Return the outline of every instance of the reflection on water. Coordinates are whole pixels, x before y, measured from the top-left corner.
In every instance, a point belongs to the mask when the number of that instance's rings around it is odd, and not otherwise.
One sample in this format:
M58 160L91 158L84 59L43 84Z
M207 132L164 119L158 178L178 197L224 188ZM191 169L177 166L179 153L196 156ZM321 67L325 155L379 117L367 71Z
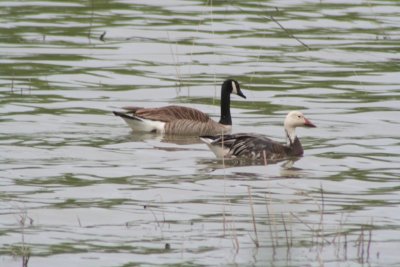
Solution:
M243 266L302 266L309 265L398 266L399 219L399 102L400 98L398 69L399 9L397 1L280 1L212 2L170 0L164 1L112 1L1 1L0 6L0 95L0 238L1 266L64 266L66 255L80 266L158 266L186 264L196 266L236 265ZM233 132L256 132L284 142L282 120L289 110L303 110L318 126L313 132L298 130L306 154L295 162L249 164L230 160L219 161L198 138L177 137L132 133L122 121L110 112L117 107L132 105L151 107L178 104L197 108L218 119L220 82L228 77L236 78L246 91L247 101L232 100Z
M295 158L275 160L255 160L244 158L216 158L215 160L205 159L201 159L197 162L204 164L210 163L222 169L226 168L242 166L256 166L258 165L267 167L272 164L278 164L280 165L282 169L291 170L301 170L301 168L298 168L294 166L295 162L299 161L302 157L295 157Z
M198 144L202 144L202 141L196 136L184 136L168 135L164 135L161 141L167 143L172 143L180 145Z
M203 143L198 136L190 136L168 135L164 135L156 133L137 132L126 130L124 131L129 133L128 134L124 134L118 137L117 141L124 142L152 142L156 141L162 143L169 144L182 145L199 144L203 144ZM177 147L178 150L184 147ZM158 148L163 149L162 145ZM163 147L166 149L169 147ZM194 150L191 147L190 150Z

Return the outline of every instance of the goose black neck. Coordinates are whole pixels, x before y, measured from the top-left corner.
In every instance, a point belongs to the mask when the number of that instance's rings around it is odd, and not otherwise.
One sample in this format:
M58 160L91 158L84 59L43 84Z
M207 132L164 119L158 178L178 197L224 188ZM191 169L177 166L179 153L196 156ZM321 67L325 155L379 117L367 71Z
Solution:
M221 115L219 123L226 125L232 125L232 122L230 110L230 92L228 87L228 83L224 82L226 83L223 83L221 91Z

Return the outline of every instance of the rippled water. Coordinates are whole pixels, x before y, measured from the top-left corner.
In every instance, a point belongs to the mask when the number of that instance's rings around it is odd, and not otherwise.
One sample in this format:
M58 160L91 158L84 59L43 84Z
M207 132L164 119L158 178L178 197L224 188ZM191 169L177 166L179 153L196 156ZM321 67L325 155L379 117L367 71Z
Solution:
M397 254L400 240L399 186L400 162L400 79L399 70L400 6L397 0L379 1L208 1L0 1L0 164L0 266L7 266L109 266L366 266L394 266L400 264ZM258 132L284 142L282 121L288 110L301 109L319 128L298 130L306 155L288 169L282 163L264 166L237 166L216 160L206 146L195 139L170 138L132 133L120 118L112 116L111 111L127 105L151 107L173 104L192 106L219 117L219 85L227 77L235 77L241 84L248 100L232 97L234 132Z

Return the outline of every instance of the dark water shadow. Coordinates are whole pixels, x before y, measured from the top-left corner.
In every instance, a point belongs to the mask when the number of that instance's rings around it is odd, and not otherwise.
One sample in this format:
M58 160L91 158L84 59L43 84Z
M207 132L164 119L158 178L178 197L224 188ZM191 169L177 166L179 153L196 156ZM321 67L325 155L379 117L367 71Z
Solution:
M277 164L282 163L282 168L289 169L297 170L301 170L301 169L293 166L295 162L296 162L301 159L301 157L298 157L294 158L285 159L277 160L268 160L268 161L247 159L243 158L232 158L218 159L220 158L214 159L199 159L200 164L201 162L206 163L206 164L211 162L215 164L216 163L222 167L223 168L235 167L246 166L265 166Z
M198 136L188 136L170 135L165 135L163 136L162 137L161 142L168 143L170 143L179 145L183 145L198 144L202 143L202 142Z
M152 140L157 141L164 143L169 143L173 144L182 145L199 144L202 143L198 136L191 136L169 135L164 135L156 133L138 132L132 132L129 134L125 134L120 136L118 139L119 140L135 142L139 142L152 141Z

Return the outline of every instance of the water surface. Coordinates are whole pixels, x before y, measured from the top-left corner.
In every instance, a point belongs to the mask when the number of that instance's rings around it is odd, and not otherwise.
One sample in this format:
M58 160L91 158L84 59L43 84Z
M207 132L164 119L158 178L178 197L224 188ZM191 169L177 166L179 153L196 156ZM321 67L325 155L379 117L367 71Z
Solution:
M399 70L400 6L397 1L250 1L244 2L202 1L0 1L0 200L0 261L2 266L38 266L189 266L393 266L400 264L397 254L400 240L399 189L400 160L399 137L400 81ZM148 107L177 104L198 108L218 119L220 83L229 76L240 81L247 100L232 96L233 131L264 133L277 140L284 141L282 122L288 110L300 109L319 128L298 130L306 154L289 169L282 163L263 166L239 166L216 160L206 146L195 139L169 138L148 134L132 133L120 118L110 112L131 104Z

